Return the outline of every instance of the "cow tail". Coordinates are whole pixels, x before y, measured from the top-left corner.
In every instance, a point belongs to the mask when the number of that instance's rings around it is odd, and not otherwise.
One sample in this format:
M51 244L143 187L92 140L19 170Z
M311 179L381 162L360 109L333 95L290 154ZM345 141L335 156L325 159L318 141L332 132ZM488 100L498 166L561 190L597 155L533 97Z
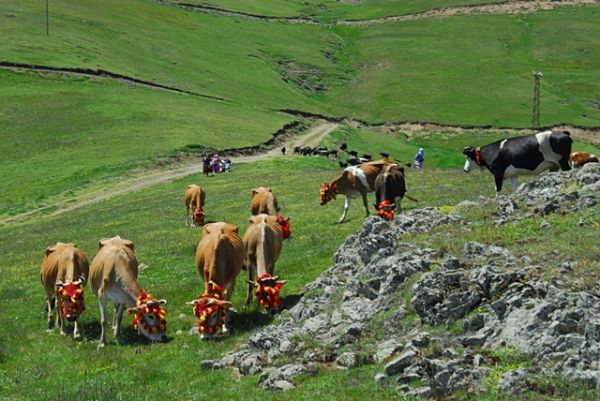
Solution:
M416 203L418 203L418 199L417 199L410 195L406 193L405 194L404 196L408 199Z
M260 225L260 237L257 244L256 259L257 277L266 272L266 258L265 252L267 252L265 241L266 231L266 223L263 221Z

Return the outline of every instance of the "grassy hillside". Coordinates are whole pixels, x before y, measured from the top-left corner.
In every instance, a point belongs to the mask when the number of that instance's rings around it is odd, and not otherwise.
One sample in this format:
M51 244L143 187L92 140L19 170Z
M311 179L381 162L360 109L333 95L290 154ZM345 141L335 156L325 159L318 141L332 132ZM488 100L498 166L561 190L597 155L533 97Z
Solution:
M533 86L532 71L542 71L544 76L541 82L541 125L548 125L566 121L574 124L596 126L600 123L600 110L598 100L600 76L598 69L592 66L600 63L599 52L593 51L600 46L600 27L596 22L600 17L600 8L596 7L567 8L534 14L461 16L373 26L362 28L338 28L337 32L350 44L351 64L358 67L353 80L341 90L337 88L330 92L332 104L344 110L360 110L359 116L370 121L408 120L415 121L437 121L445 123L523 127L531 126Z
M228 10L260 15L283 17L293 17L298 16L309 17L318 21L327 21L369 19L414 13L447 7L477 4L498 3L503 0L449 0L445 1L439 0L386 0L352 1L314 0L303 1L297 0L284 1L270 0L265 1L247 0L197 0L185 1L169 0L170 3L177 4L181 3L207 5Z
M17 73L0 70L0 79L3 89L0 99L0 122L3 146L0 161L0 180L3 190L0 194L0 215L24 211L49 201L51 197L98 180L123 174L132 169L150 165L157 157L171 154L187 145L199 147L225 148L254 145L269 139L273 133L289 120L287 116L216 101L205 100L187 95L154 90L137 86L128 86L102 79L96 80L80 77L69 78L50 74L43 77L36 73Z

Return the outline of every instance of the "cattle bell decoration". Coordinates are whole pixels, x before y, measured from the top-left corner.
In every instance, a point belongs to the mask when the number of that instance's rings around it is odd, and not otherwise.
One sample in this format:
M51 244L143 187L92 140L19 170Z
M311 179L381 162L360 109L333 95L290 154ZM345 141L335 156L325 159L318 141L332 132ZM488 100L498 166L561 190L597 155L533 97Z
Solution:
M204 219L205 213L201 207L197 207L194 211L192 217L193 217L194 225L196 226L200 226L204 225Z
M81 284L75 283L66 284L61 287L57 289L57 294L62 298L61 302L62 310L62 316L66 319L68 314L79 314L85 311L84 295L84 291Z
M267 273L265 273L256 279L256 289L255 293L259 304L267 310L281 307L281 300L279 296L280 290L284 283L276 279ZM275 281L275 285L266 285L271 284Z
M160 302L155 299L152 295L142 291L136 303L136 307L140 308L138 312L136 312L132 320L133 325L136 331L140 332L140 325L149 334L154 334L160 332L166 332L166 310L160 306ZM154 314L158 320L159 324L155 326L151 326L147 324L142 314Z
M392 221L394 218L394 205L388 200L383 200L377 204L377 209L376 214L384 219L388 221Z
M194 314L198 319L198 331L202 334L214 334L220 331L225 323L226 307L220 302L214 302L224 299L227 292L225 288L211 281L209 284L209 291L197 297L198 302L194 303L193 310ZM209 317L217 312L218 315L216 324L211 326Z
M283 239L288 239L291 235L291 227L290 218L287 218L287 219L283 216L278 216L277 221L277 222L281 227L282 232L283 236Z

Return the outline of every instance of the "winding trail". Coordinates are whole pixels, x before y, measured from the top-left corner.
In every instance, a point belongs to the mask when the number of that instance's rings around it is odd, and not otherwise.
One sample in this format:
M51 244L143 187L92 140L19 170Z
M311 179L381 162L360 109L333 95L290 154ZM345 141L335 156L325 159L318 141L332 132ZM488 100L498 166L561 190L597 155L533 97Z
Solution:
M478 4L462 6L455 6L439 8L426 11L362 20L340 20L333 22L322 22L309 18L296 16L290 17L281 17L261 15L225 9L213 6L180 2L176 3L159 2L163 4L173 4L178 7L205 13L230 17L235 17L265 22L312 25L327 26L335 25L352 26L360 26L434 18L447 17L459 15L486 14L504 14L529 13L546 10L551 10L559 7L583 5L600 4L600 0L510 0L505 2L486 4Z
M118 196L141 190L153 186L173 181L194 174L202 173L203 168L201 160L195 159L183 162L175 166L171 165L166 168L160 168L136 171L130 176L111 179L104 187L91 191L83 191L65 199L6 218L0 220L0 225L28 221L43 213L50 216L56 216L92 204L97 203ZM298 137L293 137L268 150L249 155L233 156L229 157L234 164L249 163L269 159L281 155L281 146L291 149L295 146L315 146L320 143L322 139L338 127L338 123L320 120L317 125Z

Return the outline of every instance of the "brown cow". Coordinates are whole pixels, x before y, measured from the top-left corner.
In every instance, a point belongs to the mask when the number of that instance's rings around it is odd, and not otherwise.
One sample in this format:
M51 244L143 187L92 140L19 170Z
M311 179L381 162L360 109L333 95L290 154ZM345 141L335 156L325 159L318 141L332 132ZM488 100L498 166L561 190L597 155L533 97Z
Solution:
M205 214L203 209L205 201L205 191L199 186L195 184L188 185L184 194L184 203L186 207L186 215L185 224L188 225L188 218L192 226L200 226L204 224L204 216Z
M93 292L99 299L102 329L99 347L103 347L107 342L107 300L111 300L115 305L115 316L113 322L114 335L118 338L120 332L121 320L125 307L129 307L128 312L136 314L134 325L140 334L144 335L152 341L166 341L166 322L164 318L166 312L159 306L166 304L166 300L157 300L142 290L137 281L139 266L134 250L134 244L128 240L117 236L112 238L106 238L99 241L99 251L92 263L90 271L90 285Z
M275 264L281 252L283 237L282 229L278 221L278 217L265 214L261 214L251 217L249 221L250 225L245 234L243 240L246 253L244 263L248 272L248 288L246 301L246 305L251 304L253 288L262 286L273 287L279 282L279 288L286 282L278 281L278 276L274 276ZM280 305L271 302L264 305L268 308L270 313L275 313Z
M396 163L388 159L382 159L361 164L357 166L349 166L335 179L330 183L322 183L320 193L321 205L324 205L331 200L336 198L336 194L342 194L346 197L343 213L338 223L342 223L345 221L348 209L352 200L360 194L363 200L367 217L369 214L367 198L367 193L374 191L374 184L376 178L385 166Z
M46 248L44 259L41 266L40 277L46 292L48 311L48 329L52 329L54 325L54 315L56 303L58 303L59 310L57 314L58 324L62 335L66 335L64 319L74 323L73 338L81 338L79 323L80 314L85 310L83 290L89 273L89 264L85 253L74 244L57 242L54 246Z
M572 168L578 168L588 163L598 163L599 161L598 157L588 152L584 152L578 151L580 152L574 152L570 154L569 163Z
M215 333L222 329L224 333L228 331L224 323L227 308L231 307L231 299L236 283L236 279L240 272L244 257L244 247L238 232L238 225L220 222L204 225L202 236L197 248L195 258L198 271L205 284L204 294L188 304L194 305L194 310L200 321L199 328L203 338ZM202 315L202 311L210 310L210 313Z
M273 216L277 216L279 211L279 207L275 196L270 188L259 187L252 190L251 207L251 214L254 215L263 214L267 214Z
M392 220L394 216L393 211L395 207L398 213L401 211L401 201L404 196L411 200L417 202L417 200L406 193L406 188L404 172L404 168L394 164L391 164L386 166L377 177L374 184L376 197L376 206L377 214L388 220Z

